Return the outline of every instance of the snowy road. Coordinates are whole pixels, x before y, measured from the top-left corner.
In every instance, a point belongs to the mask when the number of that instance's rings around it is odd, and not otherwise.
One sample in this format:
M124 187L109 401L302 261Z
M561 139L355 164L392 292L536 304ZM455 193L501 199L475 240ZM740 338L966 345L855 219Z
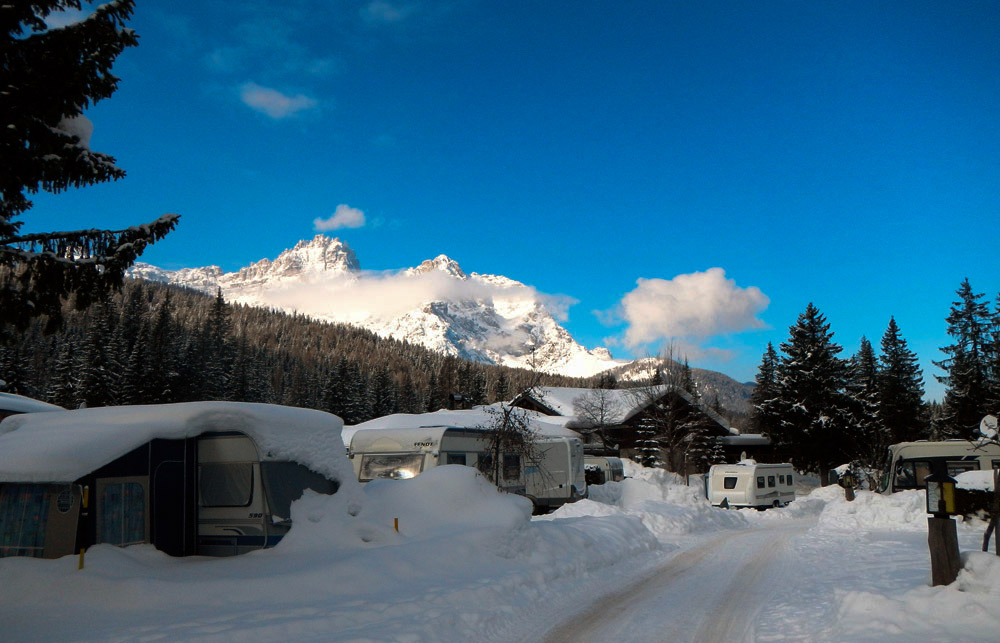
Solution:
M710 540L677 555L629 587L601 599L548 633L545 639L546 643L622 640L638 641L717 642L753 641L757 617L764 612L779 588L792 581L792 560L796 555L790 545L792 537L803 532L807 526L784 524L713 535Z

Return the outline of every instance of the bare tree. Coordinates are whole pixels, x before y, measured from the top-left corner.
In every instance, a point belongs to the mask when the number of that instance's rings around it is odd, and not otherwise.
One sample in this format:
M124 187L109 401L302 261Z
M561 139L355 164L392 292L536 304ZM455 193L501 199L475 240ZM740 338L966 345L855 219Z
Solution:
M523 464L538 467L541 460L541 454L538 447L538 432L531 422L531 412L505 401L486 407L489 419L481 428L488 434L486 457L480 459L478 468L497 488L507 488L506 481L519 479ZM536 366L534 350L529 360L532 375L528 385L515 399L525 396L530 396L536 400L543 401L544 397L540 387L542 377Z
M622 394L620 390L599 388L589 390L573 401L574 414L577 420L568 427L585 435L597 435L604 447L611 447L606 431L607 427L619 424L626 409L622 401Z

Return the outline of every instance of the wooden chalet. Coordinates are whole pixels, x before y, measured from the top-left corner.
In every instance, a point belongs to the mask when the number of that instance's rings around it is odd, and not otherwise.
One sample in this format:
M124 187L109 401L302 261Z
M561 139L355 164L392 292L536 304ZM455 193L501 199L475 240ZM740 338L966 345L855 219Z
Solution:
M771 446L768 439L758 435L742 435L714 410L698 403L685 391L659 386L628 389L597 389L554 387L539 387L516 397L511 403L516 406L551 416L576 417L574 421L568 422L567 427L581 432L585 440L585 451L634 459L638 456L642 430L657 426L657 407L670 405L679 422L702 427L702 440L707 438L715 454L727 462L736 462L744 452L748 454L766 451ZM671 454L673 470L698 474L698 466L686 464L682 453Z

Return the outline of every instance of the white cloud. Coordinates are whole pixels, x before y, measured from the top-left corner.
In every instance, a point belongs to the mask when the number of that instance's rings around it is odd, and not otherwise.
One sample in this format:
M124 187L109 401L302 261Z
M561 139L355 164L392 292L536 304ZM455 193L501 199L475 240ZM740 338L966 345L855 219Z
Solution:
M343 228L359 228L365 225L366 221L364 213L359 209L350 207L346 204L339 204L332 216L327 219L316 218L313 222L315 230L320 232L336 230Z
M546 301L545 297L533 288L523 285L508 287L472 279L456 279L436 269L425 273L409 274L402 272L385 273L367 272L349 277L321 278L317 281L270 289L254 294L268 304L324 319L347 322L359 322L368 317L387 319L413 310L433 301L458 302L473 300L491 301L495 297L504 299L508 304L513 301L525 302Z
M271 88L263 87L252 82L247 82L240 89L240 96L243 103L255 110L265 114L274 119L283 119L294 115L302 111L315 108L318 104L316 100L301 94L290 96Z
M665 340L682 340L687 350L694 352L699 341L709 337L764 327L764 323L755 316L769 306L769 298L756 287L739 288L732 279L727 279L723 268L712 268L706 271L679 275L670 280L658 279L638 279L636 288L623 297L617 312L627 325L623 343L632 348Z
M361 15L364 20L374 23L394 23L399 22L405 19L413 13L416 9L411 5L402 5L381 0L374 0L366 5L361 9Z

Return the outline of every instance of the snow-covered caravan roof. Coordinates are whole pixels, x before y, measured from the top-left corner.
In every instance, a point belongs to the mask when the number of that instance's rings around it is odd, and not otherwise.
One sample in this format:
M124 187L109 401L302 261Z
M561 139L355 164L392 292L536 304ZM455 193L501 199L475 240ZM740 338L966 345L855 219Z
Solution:
M44 402L20 395L9 393L0 393L0 411L13 411L19 413L28 413L54 411L59 411L66 410L62 407Z
M480 428L488 427L493 421L495 417L490 410L500 411L498 405L476 407L468 410L443 410L420 414L393 414L344 428L344 440L348 443L355 432L364 429L395 429L437 427ZM564 427L562 420L548 421L548 416L535 412L517 408L517 413L525 413L533 427L541 437L570 437L579 438L580 434Z
M291 460L302 464L317 472L339 480L349 480L354 476L341 439L342 422L338 417L321 411L272 405L231 402L192 402L177 404L94 408L47 413L35 413L12 416L0 422L0 482L72 482L154 439L183 439L209 432L238 431L248 435L257 445L262 460Z

